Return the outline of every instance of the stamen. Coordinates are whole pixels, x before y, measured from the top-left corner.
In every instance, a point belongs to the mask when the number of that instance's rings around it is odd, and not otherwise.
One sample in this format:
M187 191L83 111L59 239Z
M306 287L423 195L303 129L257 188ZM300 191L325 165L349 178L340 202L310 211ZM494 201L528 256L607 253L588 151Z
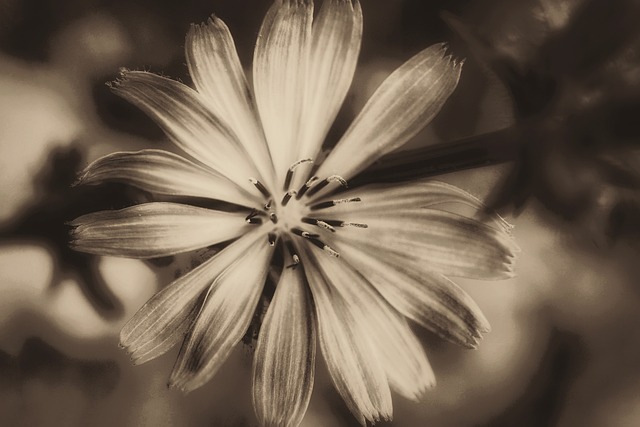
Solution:
M272 206L273 202L272 198L271 200L270 198L267 203L264 204L265 211L266 210L270 210Z
M262 219L256 216L260 214L260 211L253 209L245 218L246 222L250 224L254 224L257 225L262 224Z
M313 163L313 160L310 158L306 159L303 159L296 162L291 165L288 170L286 175L284 184L283 189L286 191L289 187L291 183L295 169L300 165L304 163Z
M249 181L264 195L267 199L271 198L271 195L268 190L261 182L254 178L249 178Z
M291 231L295 234L301 237L308 238L306 239L311 239L319 237L319 235L318 234L310 233L306 231L302 230L298 228L292 228Z
M322 249L330 255L336 258L339 258L340 256L339 252L335 251L334 249L327 245L325 245Z
M334 227L330 224L327 222L323 220L314 219L314 218L303 217L301 220L302 222L310 224L315 225L328 230L332 232L336 231Z
M339 220L327 219L319 219L307 217L302 217L301 221L306 223L316 225L317 221L321 221L332 226L342 226L343 222L343 221Z
M316 225L317 225L332 232L334 232L336 231L334 227L327 223L321 220L318 220Z
M289 190L284 196L281 202L281 203L283 207L286 206L292 197L293 196L297 194L298 193L294 190Z
M345 222L341 225L344 226L350 226L360 228L368 228L368 225L364 223L355 223Z
M288 265L287 268L294 268L294 269L300 264L300 260L299 256L295 253L295 249L292 242L288 239L285 239L285 245L287 248L292 258L293 262L293 264Z
M323 223L330 227L331 227L332 231L336 231L334 227L347 227L368 228L368 225L364 223L358 223L346 222L341 220L329 219L319 219L307 217L302 217L301 221L308 224L317 225L327 228L325 226L319 223Z
M277 224L278 220L276 213L272 212L269 216L270 220L275 224Z
M315 205L310 206L309 210L317 210L326 208L334 206L339 204L346 203L357 202L361 202L361 198L357 197L352 197L354 198L334 199L336 200L327 201L315 204Z
M268 236L268 241L270 246L275 246L277 239L277 235L274 233L269 233Z
M334 205L335 204L338 204L354 202L361 202L361 198L359 197L351 197L353 198L349 198L337 199L333 200Z
M323 180L307 192L307 196L312 196L327 186L329 183L337 181L344 187L347 188L348 186L346 180L338 175L331 175Z
M301 187L297 193L296 198L297 199L299 200L319 178L317 176L313 176Z
M328 253L330 255L337 258L341 255L340 254L332 248L320 240L315 238L311 239L310 238L310 242L314 244L316 246Z

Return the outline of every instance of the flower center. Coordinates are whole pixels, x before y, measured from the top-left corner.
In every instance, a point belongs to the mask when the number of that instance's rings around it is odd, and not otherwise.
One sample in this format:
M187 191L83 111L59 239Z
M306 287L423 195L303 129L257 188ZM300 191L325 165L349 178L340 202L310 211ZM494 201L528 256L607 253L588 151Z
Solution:
M296 168L303 163L310 163L312 159L304 159L295 163L288 169L283 187L283 195L279 197L272 195L262 182L250 177L250 181L264 197L265 202L260 209L254 209L247 215L246 220L249 224L262 225L270 224L272 228L268 235L268 241L270 245L275 245L281 236L296 265L299 261L291 243L291 238L301 238L322 249L331 256L339 257L339 253L328 245L322 237L322 233L328 234L335 233L337 228L351 226L362 228L367 228L367 224L345 222L340 220L323 218L322 211L338 204L360 202L360 197L353 197L321 201L314 203L313 197L326 187L335 183L347 188L347 182L340 176L334 175L321 179L316 176L311 177L297 190L290 188Z

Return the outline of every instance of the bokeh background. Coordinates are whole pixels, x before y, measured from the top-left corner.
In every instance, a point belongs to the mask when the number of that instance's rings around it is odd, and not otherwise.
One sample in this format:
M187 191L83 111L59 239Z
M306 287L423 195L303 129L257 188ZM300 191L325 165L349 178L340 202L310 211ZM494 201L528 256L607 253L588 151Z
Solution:
M640 165L640 6L636 0L363 0L364 38L360 61L350 93L328 140L335 141L377 86L396 66L430 44L447 40L452 53L466 61L459 86L437 119L408 144L409 153L392 154L358 179L365 181L396 180L434 174L483 198L515 225L514 233L522 250L515 279L499 282L459 281L483 309L493 328L476 351L463 350L417 328L436 373L439 384L416 403L394 396L394 421L379 425L456 427L549 426L640 426L640 287L639 279ZM78 171L95 158L113 151L160 147L172 149L157 127L139 111L109 92L105 83L116 78L120 67L149 70L190 82L183 53L184 37L190 23L204 21L212 12L229 24L245 67L251 64L253 45L269 0L196 0L168 1L134 0L0 0L0 426L254 426L250 397L251 346L241 345L210 384L186 396L165 386L178 349L137 368L117 346L120 327L153 293L192 266L188 256L148 262L78 254L68 250L66 222L84 213L147 201L150 195L115 184L89 188L71 187ZM314 392L304 426L357 426L331 385L325 367L320 362Z

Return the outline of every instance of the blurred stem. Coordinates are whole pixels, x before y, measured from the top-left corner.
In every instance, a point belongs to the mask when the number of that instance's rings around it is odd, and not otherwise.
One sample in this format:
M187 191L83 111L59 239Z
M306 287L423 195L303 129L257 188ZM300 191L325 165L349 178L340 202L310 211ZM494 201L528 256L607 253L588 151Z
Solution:
M438 144L416 149L391 153L383 157L360 174L349 180L350 188L371 183L382 183L397 182L429 177L457 171L513 161L517 159L521 150L521 138L518 138L516 129L512 127L497 131L466 138L453 142Z

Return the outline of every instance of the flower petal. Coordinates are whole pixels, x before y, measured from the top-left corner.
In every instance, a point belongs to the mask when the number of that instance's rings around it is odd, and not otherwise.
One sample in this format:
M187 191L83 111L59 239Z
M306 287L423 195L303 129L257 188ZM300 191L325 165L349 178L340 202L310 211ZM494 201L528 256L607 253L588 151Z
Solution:
M375 212L390 216L407 209L424 208L442 209L450 205L461 205L470 207L483 223L492 224L506 232L510 232L514 227L496 213L487 212L487 206L475 196L455 186L442 182L429 179L424 179L401 184L379 184L363 186L345 191L340 193L340 198L359 198L361 203L349 203L337 204L329 209L332 215L343 213L356 214L362 212ZM332 200L326 197L314 197L310 199L310 205Z
M342 258L338 259L319 253L316 259L326 280L330 282L333 290L331 298L335 300L339 296L344 299L353 315L361 325L363 333L372 339L374 350L382 363L391 387L405 397L416 400L429 388L435 385L435 377L421 345L405 321L384 299L367 280Z
M285 173L291 164L296 161L297 145L302 124L301 117L304 100L313 10L313 2L308 0L283 0L275 2L266 15L259 34L254 54L253 75L256 101L275 168L278 182L284 182Z
M362 11L358 1L344 0L325 0L313 23L313 31L306 86L305 103L301 120L304 124L299 142L297 159L315 158L342 104L350 86L356 66L362 38ZM293 184L291 188L298 188L302 181ZM304 179L304 174L295 174L300 180Z
M428 267L418 271L406 271L402 265L386 262L386 258L376 256L371 252L363 251L347 244L335 245L343 259L355 267L378 291L391 305L403 315L451 342L470 348L476 348L482 333L490 331L490 325L476 304L469 295L453 282L439 274L428 271Z
M405 143L432 120L457 85L461 70L461 63L457 63L449 57L444 57L445 50L442 44L429 47L416 55L391 74L376 91L335 148L316 173L319 176L328 176L336 174L348 179L371 164L379 157L399 147Z
M313 387L316 343L316 321L311 298L301 268L284 268L273 298L261 327L254 359L253 376L253 402L260 425L299 426L306 411Z
M203 292L222 271L244 254L249 247L257 243L257 235L263 238L263 234L257 230L242 237L199 266L179 278L157 293L129 320L120 332L120 345L126 348L135 364L140 364L159 356L181 341L194 320L200 306L197 299L205 297Z
M82 173L79 179L80 184L99 184L106 181L114 181L123 182L156 194L212 198L247 206L254 206L260 203L260 199L248 193L223 176L210 169L203 167L175 154L162 150L148 149L135 152L117 152L100 158L89 165Z
M358 312L339 294L335 294L332 283L322 274L327 271L319 267L317 259L328 256L323 252L318 258L307 245L296 245L298 251L301 255L306 275L311 288L315 304L319 330L320 345L334 385L337 390L355 417L365 426L365 420L372 422L382 419L390 419L392 414L391 396L385 370L374 343L368 335L369 330L358 318Z
M266 142L245 76L230 31L223 21L213 15L207 22L200 25L192 25L187 35L185 44L187 64L194 83L203 100L215 115L228 124L253 160L262 175L267 178L264 182L269 182L272 178L273 170Z
M192 157L247 189L251 189L248 178L256 175L256 171L246 153L231 130L208 110L199 94L182 83L147 72L135 71L123 71L121 79L114 83L112 90L116 93L140 108L156 121L174 143Z
M139 205L119 210L97 212L82 216L71 222L72 229L70 246L79 251L103 255L109 255L136 258L151 258L171 255L204 247L229 240L242 235L253 227L245 221L244 214L223 212L174 203L154 202Z
M247 249L246 253L229 266L215 279L208 292L204 304L183 344L169 381L170 386L186 391L191 391L201 386L212 378L217 370L226 359L233 348L241 339L249 326L262 291L273 249L268 243L265 235L262 243L258 242Z
M508 232L503 229L493 228L479 221L453 213L434 209L405 209L389 215L384 211L375 212L363 211L352 214L346 212L333 214L330 208L322 211L323 218L367 224L367 228L345 227L338 233L330 234L329 239L354 245L363 250L372 250L411 271L422 271L426 269L449 276L494 280L513 277L515 256L519 249Z

